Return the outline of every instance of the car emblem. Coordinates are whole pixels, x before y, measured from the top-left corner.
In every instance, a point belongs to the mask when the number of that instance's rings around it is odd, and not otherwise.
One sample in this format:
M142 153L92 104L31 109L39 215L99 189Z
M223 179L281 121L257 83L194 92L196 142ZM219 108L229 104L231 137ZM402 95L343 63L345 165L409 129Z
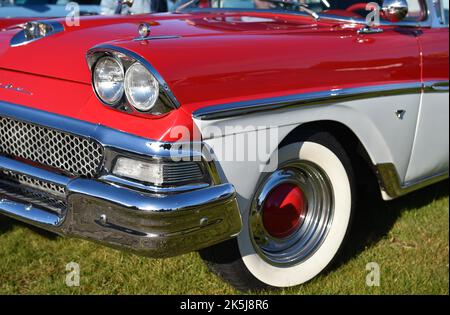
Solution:
M1 83L0 84L0 88L3 89L9 90L25 94L29 95L33 95L33 93L26 90L20 87L17 87L10 83L5 84Z

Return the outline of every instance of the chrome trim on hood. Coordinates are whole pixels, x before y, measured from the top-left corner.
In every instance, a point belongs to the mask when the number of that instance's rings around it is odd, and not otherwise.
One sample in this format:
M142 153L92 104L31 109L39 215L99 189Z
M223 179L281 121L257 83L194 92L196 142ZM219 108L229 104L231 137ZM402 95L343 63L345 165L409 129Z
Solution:
M10 44L11 47L15 47L25 45L30 43L58 33L64 31L64 26L60 22L48 20L44 20L40 21L32 21L21 25L22 30L19 32L11 39ZM45 29L44 35L40 34L33 34L37 36L31 36L30 31L31 33L30 27L39 28L44 27Z

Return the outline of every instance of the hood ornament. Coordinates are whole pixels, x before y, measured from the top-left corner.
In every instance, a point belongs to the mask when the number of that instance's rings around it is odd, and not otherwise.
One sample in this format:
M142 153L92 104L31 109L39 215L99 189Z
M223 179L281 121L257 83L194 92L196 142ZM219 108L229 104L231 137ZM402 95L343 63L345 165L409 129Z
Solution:
M146 23L141 23L138 28L138 31L140 38L145 38L150 36L151 32L151 28L150 24Z
M156 40L169 39L173 39L181 37L178 35L167 35L151 36L151 28L156 25L159 25L159 23L150 21L152 22L149 23L143 22L138 26L138 30L139 36L134 39L136 41Z
M10 42L10 46L13 47L24 45L29 43L60 32L64 31L64 27L61 23L54 21L31 21L21 25L22 30L13 37Z

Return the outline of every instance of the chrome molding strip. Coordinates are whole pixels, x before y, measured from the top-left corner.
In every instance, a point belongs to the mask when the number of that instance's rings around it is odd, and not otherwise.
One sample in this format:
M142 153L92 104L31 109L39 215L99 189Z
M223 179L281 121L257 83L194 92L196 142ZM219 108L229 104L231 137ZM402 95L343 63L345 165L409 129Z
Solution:
M159 40L170 39L174 39L181 38L181 36L177 35L165 35L161 36L154 36L142 37L138 37L132 40L135 41L144 41Z
M386 192L391 198L397 198L417 190L446 179L449 177L449 173L447 172L442 173L431 176L427 178L412 182L407 183L402 186L398 173L394 164L390 163L386 163L382 164L375 165L376 173L382 190Z
M153 75L157 80L160 86L160 95L165 95L166 97L174 108L179 108L180 104L166 82L156 69L152 66L148 60L139 55L134 52L124 48L111 45L99 45L90 49L87 53L86 57L89 68L92 73L92 68L99 57L99 53L106 52L114 52L122 54L130 57L139 62L147 68Z
M304 106L331 104L336 102L351 101L361 99L393 95L420 93L423 87L421 82L407 83L384 85L379 85L363 87L331 90L299 94L272 98L216 105L199 109L193 113L193 118L201 120L211 120L249 114L269 110L290 108Z
M429 81L431 82L427 82L424 84L424 88L425 92L429 93L432 92L449 92L449 81Z

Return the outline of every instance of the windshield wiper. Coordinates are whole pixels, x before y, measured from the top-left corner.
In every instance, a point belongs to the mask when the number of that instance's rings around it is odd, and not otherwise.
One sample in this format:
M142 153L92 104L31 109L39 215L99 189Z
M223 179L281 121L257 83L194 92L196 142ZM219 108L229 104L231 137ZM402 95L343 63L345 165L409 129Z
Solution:
M290 7L306 13L313 17L316 21L320 20L320 18L319 14L309 8L308 5L301 3L291 1L275 0L260 0L267 2L272 3L279 7L283 9L285 9L288 7Z

